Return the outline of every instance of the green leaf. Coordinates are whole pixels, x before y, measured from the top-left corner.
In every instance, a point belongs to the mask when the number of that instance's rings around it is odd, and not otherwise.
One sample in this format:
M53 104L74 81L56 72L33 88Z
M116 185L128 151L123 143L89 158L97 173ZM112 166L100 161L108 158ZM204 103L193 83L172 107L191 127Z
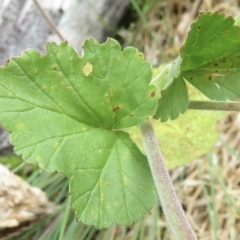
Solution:
M137 220L153 206L155 199L154 186L146 158L136 147L127 134L116 129L129 127L143 122L154 114L157 104L158 96L155 86L149 85L151 78L151 66L135 48L127 48L121 51L120 46L115 40L111 39L100 46L94 39L89 39L83 45L84 55L80 58L73 48L65 42L58 46L54 43L47 43L47 54L42 56L35 50L27 50L21 56L9 60L0 71L0 121L4 127L12 133L11 140L17 153L22 155L27 162L38 163L40 167L48 171L58 171L70 178L71 203L77 215L77 219L100 228L107 227L115 222L119 224L128 225ZM118 204L114 203L113 198Z
M157 69L161 73L154 77L151 83L158 87L161 92L161 97L158 102L158 107L156 112L154 116L157 120L160 117L162 122L166 121L170 118L172 120L176 119L179 115L179 113L185 113L188 107L188 93L186 85L180 73L180 69L181 59L179 56L174 62L168 65L163 69Z
M176 119L179 115L179 113L185 113L188 107L188 93L185 81L183 79L180 74L178 78L174 79L174 80L166 89L162 91L162 95L158 102L158 108L154 117L157 119L160 118L162 122L166 121L170 118L172 120Z
M163 149L163 153L166 165L170 169L183 165L187 164L211 150L219 138L219 135L217 129L216 122L225 116L227 114L222 112L216 111L200 111L188 110L184 115L180 115L176 120L163 123L160 129L160 126L156 128L156 134L158 138L162 140L160 144L161 144L161 149Z
M76 218L88 224L104 227L107 227L114 222L120 223L123 225L128 225L134 221L139 220L144 212L148 211L155 201L151 176L149 176L149 171L147 162L145 156L140 152L127 133L118 131L112 134L111 144L103 149L95 149L92 153L93 156L88 158L92 161L80 163L82 167L75 171L70 183L70 189L72 201L72 207L78 209ZM95 162L98 154L98 163Z
M189 110L184 114L179 116L176 120L164 122L160 124L158 121L153 121L153 124L157 138L161 140L160 143L165 162L168 168L171 169L189 163L194 159L198 158L212 149L214 145L219 139L219 135L216 122L226 116L228 112L214 111L203 111ZM201 101L206 101L208 98L187 82L187 86L190 99ZM140 131L138 127L133 127L128 130L132 139L136 142L140 149L143 149L141 136Z
M196 22L192 24L191 29L184 45L180 51L180 55L182 59L181 70L182 76L209 98L215 100L225 100L227 99L232 100L240 97L240 85L238 81L240 74L240 31L239 27L234 25L234 19L219 13L202 13L199 17Z
M190 163L193 160L200 157L210 151L219 138L219 133L217 129L217 122L228 114L227 112L215 111L204 111L188 110L184 115L180 115L175 121L169 121L161 124L161 126L156 126L156 134L159 139L162 139L161 146L167 167L170 169L183 165ZM193 99L199 101L206 101L207 97L200 92L195 88L187 82L187 86L189 95L189 99Z
M174 80L174 79L178 78L180 74L180 69L181 59L179 56L176 60L169 64L164 67L161 64L159 67L156 72L156 69L153 69L153 72L160 73L155 75L153 79L152 78L151 84L155 85L161 91L167 88Z

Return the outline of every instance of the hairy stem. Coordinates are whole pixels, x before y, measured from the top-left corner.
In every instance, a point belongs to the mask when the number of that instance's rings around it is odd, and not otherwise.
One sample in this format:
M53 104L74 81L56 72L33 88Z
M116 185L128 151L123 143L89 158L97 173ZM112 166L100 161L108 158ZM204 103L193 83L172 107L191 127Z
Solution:
M196 240L197 238L188 221L180 203L178 199L175 191L169 174L164 163L162 155L159 146L158 141L155 135L152 125L150 121L149 121L140 125L141 135L142 133L143 142L147 156L149 164L160 200L164 214L176 240Z
M240 111L240 102L228 102L210 101L190 101L189 104L188 109L203 110L213 110L230 111Z

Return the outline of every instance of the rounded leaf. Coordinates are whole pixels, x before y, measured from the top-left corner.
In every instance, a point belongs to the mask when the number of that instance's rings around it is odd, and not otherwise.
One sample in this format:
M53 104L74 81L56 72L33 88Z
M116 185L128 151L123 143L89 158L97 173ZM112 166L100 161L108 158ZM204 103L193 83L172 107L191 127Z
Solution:
M101 45L93 39L88 39L83 46L84 55L80 58L74 49L65 42L60 44L50 43L46 44L47 54L42 56L36 51L31 49L24 52L22 56L10 59L0 71L0 121L3 126L12 133L11 140L15 148L16 153L21 154L27 162L36 163L45 170L61 172L71 179L70 193L72 197L72 204L78 219L86 223L94 225L99 228L108 226L115 222L121 224L128 225L137 220L153 206L155 199L153 183L146 159L132 141L126 133L116 131L117 129L129 127L143 122L154 114L157 104L158 94L155 87L150 85L151 77L151 66L135 48L126 48L122 52L119 43L112 39ZM105 199L114 199L119 202L119 207L111 207L111 211L107 212L107 205L111 203ZM98 188L101 183L107 184L108 187ZM83 205L87 211L83 212ZM84 205L87 201L88 205Z

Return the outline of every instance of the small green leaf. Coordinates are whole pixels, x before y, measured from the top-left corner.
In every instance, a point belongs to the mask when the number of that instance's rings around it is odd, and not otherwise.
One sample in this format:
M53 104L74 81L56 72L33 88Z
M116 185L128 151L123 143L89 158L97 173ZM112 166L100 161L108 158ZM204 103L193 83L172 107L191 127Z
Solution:
M179 56L174 62L168 65L163 69L159 70L160 74L156 75L150 83L158 87L161 92L161 97L158 102L158 107L154 117L155 119L161 118L162 122L166 121L170 118L172 120L176 119L180 113L184 114L188 107L188 94L187 90L186 85L180 73L180 69L181 59Z
M22 56L10 59L0 71L0 121L4 127L12 133L11 140L17 153L22 155L27 162L38 163L40 167L48 171L58 171L70 178L71 185L70 190L72 206L76 212L77 219L100 228L109 226L114 223L128 225L137 220L154 205L155 198L153 181L147 163L146 157L140 152L126 133L116 130L122 128L130 127L143 122L154 114L159 96L155 86L149 85L151 78L151 66L135 48L127 48L121 51L120 46L115 40L111 39L101 45L92 39L88 39L83 45L84 55L80 58L73 48L65 42L58 46L54 43L47 43L47 54L42 56L35 50L26 50Z
M166 89L162 91L162 95L158 103L158 108L154 117L157 119L160 118L162 122L166 121L170 118L172 120L176 119L179 115L179 113L185 113L188 107L188 93L185 81L183 79L180 74L178 78L174 79L174 80Z
M192 24L190 32L184 45L180 51L180 55L182 59L181 70L182 76L209 98L215 100L225 100L227 99L232 100L240 97L240 85L238 80L240 76L240 30L238 26L234 26L234 19L219 13L204 13L199 16L196 22Z
M159 74L158 74L152 79L151 84L152 84L159 88L160 92L161 91L167 88L174 80L174 79L178 78L180 74L180 69L181 59L179 56L176 60L171 63L167 65L163 68L161 64L158 70Z
M217 121L221 119L227 115L227 112L215 111L203 111L189 110L184 114L179 116L176 120L164 122L160 124L158 121L153 121L153 125L158 139L161 139L160 143L162 151L165 161L165 163L169 169L173 168L190 163L194 159L199 158L199 157L212 149L214 145L219 139L219 134L216 125ZM187 86L189 95L189 98L199 101L206 101L207 97L187 82ZM134 140L141 149L143 149L141 135L140 131L138 127L133 127L128 130L132 139Z

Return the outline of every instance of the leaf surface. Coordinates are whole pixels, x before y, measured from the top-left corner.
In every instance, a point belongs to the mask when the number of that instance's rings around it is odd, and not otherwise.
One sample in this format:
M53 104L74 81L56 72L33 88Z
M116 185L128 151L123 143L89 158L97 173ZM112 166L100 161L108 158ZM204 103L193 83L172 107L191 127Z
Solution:
M161 118L162 122L166 121L170 118L172 120L176 119L179 115L179 113L185 113L188 107L188 93L185 81L183 79L180 74L180 76L175 79L174 80L166 89L162 91L162 95L158 102L158 108L156 112L155 117L156 119Z
M149 171L147 161L145 157L132 141L127 133L118 131L112 136L111 145L104 149L96 149L91 153L98 156L98 167L94 161L86 163L82 163L82 167L75 171L70 183L70 188L72 200L72 206L78 210L76 218L88 224L92 224L96 226L108 227L111 223L116 222L126 226L135 221L139 220L144 212L148 211L149 207L155 202L154 193L151 176L149 175Z
M190 163L194 159L198 158L212 149L214 145L219 139L219 133L217 129L217 121L221 119L227 115L227 112L215 111L204 111L188 110L185 114L181 115L173 121L169 121L159 124L159 121L153 121L153 125L157 136L160 141L160 145L164 158L166 166L170 169L183 165ZM207 97L187 82L187 86L190 99L193 99L197 101L208 101ZM143 150L141 135L140 131L138 127L133 127L128 130L132 138L137 144Z
M192 24L191 29L184 45L180 51L180 55L182 59L181 70L181 75L209 98L213 100L232 100L238 98L240 95L240 85L238 80L240 77L240 31L239 27L234 25L234 19L219 13L204 13L199 16L196 22Z
M22 155L27 162L38 163L40 167L48 171L58 171L70 178L70 185L71 203L76 213L77 219L100 228L109 226L114 223L129 225L152 207L155 201L155 193L152 179L146 158L134 144L128 134L117 129L126 128L144 122L154 113L157 105L158 95L155 86L149 85L151 78L151 66L135 48L127 48L121 51L120 46L115 40L110 39L105 43L101 45L92 39L88 39L83 45L84 55L80 58L72 47L65 43L58 45L51 43L47 43L47 54L42 56L36 50L26 50L22 56L10 59L0 71L0 121L4 127L12 133L11 140L17 153Z
M158 119L160 118L162 122L166 121L170 118L172 120L176 119L180 113L185 113L188 107L188 93L187 88L185 82L182 77L180 71L181 58L179 56L174 62L168 65L160 71L160 74L156 75L153 79L151 83L155 85L161 91L161 96L158 102L158 107L154 116L154 118Z

